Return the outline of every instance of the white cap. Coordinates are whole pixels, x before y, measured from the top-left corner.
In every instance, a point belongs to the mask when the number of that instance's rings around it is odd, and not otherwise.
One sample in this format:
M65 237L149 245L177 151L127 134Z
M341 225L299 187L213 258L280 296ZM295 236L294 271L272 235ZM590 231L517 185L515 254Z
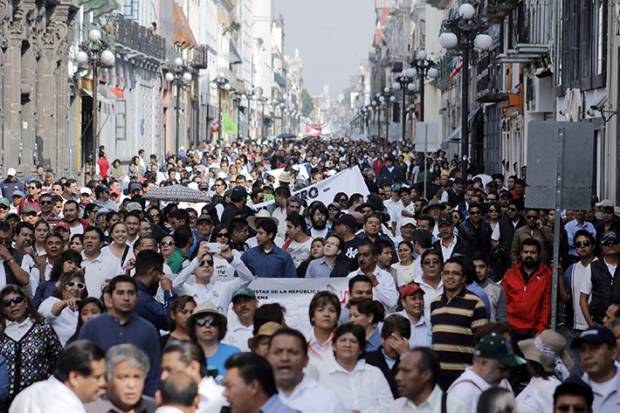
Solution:
M14 168L9 168L7 171L7 176L15 176L16 174L16 169Z
M406 218L405 218L401 221L400 226L401 228L409 224L414 225L412 226L417 227L417 221L413 218L408 217Z
M90 188L86 187L82 187L80 190L80 194L85 194L92 195L92 190Z

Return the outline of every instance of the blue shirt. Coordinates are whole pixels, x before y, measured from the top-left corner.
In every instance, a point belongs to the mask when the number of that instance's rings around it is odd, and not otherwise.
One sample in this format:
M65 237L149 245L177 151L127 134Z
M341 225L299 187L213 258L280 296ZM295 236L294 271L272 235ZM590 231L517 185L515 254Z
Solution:
M411 330L411 334L409 340L409 348L420 347L431 347L432 343L432 327L422 313L418 321L414 325L414 321L407 315L406 309L396 313L402 316L408 320L410 324Z
M309 264L306 271L306 278L329 278L333 269L333 268L328 265L323 257L315 259L313 259Z
M240 349L232 345L226 344L219 342L218 346L214 355L206 358L207 366L208 370L218 369L217 380L222 379L226 373L225 363L229 357L240 352Z
M258 413L298 413L298 411L291 408L283 403L279 398L277 392L261 407Z
M0 356L0 410L7 401L9 396L9 375L7 363L4 357Z
M491 306L490 301L486 293L475 281L466 286L466 289L477 296L483 301L487 318L490 319L491 313Z
M113 346L119 344L133 344L146 353L149 358L150 364L150 368L146 381L144 393L150 396L154 395L160 384L161 362L160 336L154 326L148 321L133 313L125 324L121 324L118 319L107 313L105 313L95 318L90 320L81 327L79 338L90 340L97 344L104 352Z
M574 237L576 232L580 230L585 230L589 232L596 240L596 230L593 224L589 221L585 221L581 224L575 219L574 219L565 224L565 228L567 235L567 239L569 247L569 254L572 255L577 256L576 250L574 246Z
M261 246L252 247L242 255L241 259L256 277L283 278L297 278L297 272L291 257L289 253L274 245L272 250L266 253Z
M168 313L168 309L173 305L174 295L169 291L164 291L164 295L165 305L156 300L150 293L144 283L137 279L136 280L138 287L138 301L134 309L135 312L141 317L152 323L155 328L159 330L169 330Z
M366 344L365 352L370 352L378 350L381 346L382 345L380 333L379 328L375 328L375 329L369 338L367 339Z

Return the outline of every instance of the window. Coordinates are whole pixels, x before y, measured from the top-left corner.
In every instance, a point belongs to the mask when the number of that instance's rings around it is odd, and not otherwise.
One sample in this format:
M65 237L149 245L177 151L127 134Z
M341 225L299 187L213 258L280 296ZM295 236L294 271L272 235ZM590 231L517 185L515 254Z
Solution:
M115 139L118 141L123 141L127 139L126 130L126 100L115 100Z

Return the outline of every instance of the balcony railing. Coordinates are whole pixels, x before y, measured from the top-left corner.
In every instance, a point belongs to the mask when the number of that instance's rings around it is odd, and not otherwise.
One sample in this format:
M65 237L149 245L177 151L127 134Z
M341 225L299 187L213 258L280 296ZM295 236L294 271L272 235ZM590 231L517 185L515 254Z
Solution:
M487 14L489 18L492 23L498 23L502 21L506 16L518 7L522 0L488 0L487 5Z

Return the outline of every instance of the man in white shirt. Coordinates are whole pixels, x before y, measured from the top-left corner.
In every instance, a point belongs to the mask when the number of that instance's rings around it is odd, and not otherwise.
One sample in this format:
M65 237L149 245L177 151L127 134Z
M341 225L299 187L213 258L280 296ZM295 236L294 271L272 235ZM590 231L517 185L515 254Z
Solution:
M298 214L289 214L286 220L287 229L286 233L287 237L287 241L283 244L283 249L287 251L290 255L296 268L305 260L309 257L312 244L312 238L306 233L306 223L304 218Z
M228 326L226 335L222 341L225 343L238 347L241 351L250 351L248 341L253 335L253 317L257 307L258 302L255 294L253 290L247 287L243 287L235 291L232 296L232 304L233 314L228 313Z
M186 372L176 372L169 375L167 379L163 381L159 391L156 395L159 407L155 410L155 413L194 413L198 411L199 403L198 388L194 380Z
M338 399L333 392L304 373L304 369L308 363L308 346L304 335L300 332L291 328L283 327L274 333L271 339L267 358L273 368L276 384L279 391L278 396L283 403L296 410L306 413L335 413L344 411Z
M402 356L400 362L398 372L395 378L400 397L394 401L389 411L393 413L434 413L443 411L442 404L446 403L446 413L456 413L467 412L465 403L453 395L442 392L438 384L440 367L439 361L435 353L428 347L418 347Z
M582 378L592 389L594 397L591 411L598 413L617 413L620 405L620 374L614 358L616 354L616 338L609 328L601 326L595 326L584 331L572 341L571 347L578 349L582 368L585 372Z
M54 372L47 380L34 383L18 394L11 405L9 413L86 413L83 404L94 400L105 391L105 356L102 350L93 343L88 341L78 341L67 346L58 358Z
M87 291L89 296L99 298L105 285L106 281L120 274L120 268L118 264L118 260L114 257L101 252L101 248L103 243L103 233L98 227L90 227L85 230L84 237L84 249L82 253L82 268L84 268L84 274Z
M596 245L595 238L586 230L577 232L574 237L574 247L580 260L569 266L565 274L565 285L571 296L573 311L573 329L577 334L582 331L588 329L588 324L581 306L581 291L583 286L588 283L591 277L591 263L597 259L594 253ZM590 304L586 298L583 303L586 307Z
M350 279L357 275L365 275L371 279L373 287L373 297L384 305L388 311L397 305L398 298L398 294L393 277L387 272L379 268L377 264L378 255L377 246L372 242L366 240L359 244L357 258L359 269L348 274L346 279Z
M479 397L484 391L493 386L497 386L502 380L508 378L511 368L526 364L524 359L514 354L512 347L505 338L497 334L493 333L481 338L475 349L473 365L465 370L452 384L448 390L448 393L464 401L468 407L468 411L475 412Z

